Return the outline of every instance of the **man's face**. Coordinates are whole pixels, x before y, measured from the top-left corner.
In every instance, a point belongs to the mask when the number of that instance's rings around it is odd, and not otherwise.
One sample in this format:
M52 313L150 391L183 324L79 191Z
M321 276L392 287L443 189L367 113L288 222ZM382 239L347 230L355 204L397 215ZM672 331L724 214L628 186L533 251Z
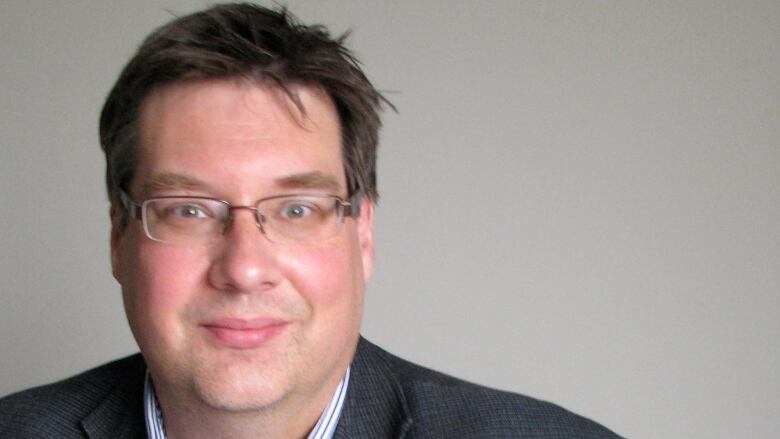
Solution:
M211 244L175 245L152 241L145 236L141 222L131 218L125 228L115 214L112 224L112 259L114 275L122 286L124 303L131 328L148 364L162 405L174 403L224 410L259 409L304 401L324 407L352 358L359 334L365 285L373 269L372 205L365 201L359 219L347 218L336 237L308 244L274 244L263 236L250 210L234 210L232 223L220 240ZM331 100L316 88L301 85L295 88L307 112L303 117L279 89L223 80L176 84L156 89L145 99L140 118L140 148L135 175L128 192L137 203L156 196L177 195L209 196L238 205L251 205L263 197L295 193L334 193L345 199L347 193L341 153L341 138L337 114Z

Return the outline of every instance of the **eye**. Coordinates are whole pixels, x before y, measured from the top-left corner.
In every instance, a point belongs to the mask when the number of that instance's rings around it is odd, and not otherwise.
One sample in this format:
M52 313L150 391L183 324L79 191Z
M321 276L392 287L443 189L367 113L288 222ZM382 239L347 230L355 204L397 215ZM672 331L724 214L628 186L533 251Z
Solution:
M166 210L166 216L170 216L179 219L201 219L213 217L209 209L202 205L191 203L179 203L177 204L171 204Z
M290 220L305 218L313 213L314 209L316 209L316 206L312 204L299 201L293 201L286 204L281 208L280 216L285 219L292 219Z

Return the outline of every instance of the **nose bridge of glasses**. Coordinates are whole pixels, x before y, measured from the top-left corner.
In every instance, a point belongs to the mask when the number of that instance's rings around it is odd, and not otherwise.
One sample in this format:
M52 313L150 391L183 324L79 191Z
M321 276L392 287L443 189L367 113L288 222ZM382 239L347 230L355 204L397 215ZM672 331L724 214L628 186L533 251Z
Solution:
M225 231L229 230L235 220L234 217L235 216L234 211L239 210L247 210L251 212L254 218L255 223L262 233L265 234L264 222L264 218L261 212L257 207L253 206L237 206L228 206L228 214L225 220Z

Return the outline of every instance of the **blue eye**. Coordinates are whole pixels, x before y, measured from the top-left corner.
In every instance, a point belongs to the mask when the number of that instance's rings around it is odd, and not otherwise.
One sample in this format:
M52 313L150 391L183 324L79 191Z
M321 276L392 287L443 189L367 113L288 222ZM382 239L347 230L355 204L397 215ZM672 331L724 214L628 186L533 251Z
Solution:
M179 204L170 206L167 210L170 215L177 217L186 219L188 218L197 219L208 218L212 216L205 207L198 205L189 203L187 204Z
M312 207L299 202L295 202L297 203L292 203L285 205L281 213L281 216L286 219L293 219L304 218L309 215L310 215L312 211Z

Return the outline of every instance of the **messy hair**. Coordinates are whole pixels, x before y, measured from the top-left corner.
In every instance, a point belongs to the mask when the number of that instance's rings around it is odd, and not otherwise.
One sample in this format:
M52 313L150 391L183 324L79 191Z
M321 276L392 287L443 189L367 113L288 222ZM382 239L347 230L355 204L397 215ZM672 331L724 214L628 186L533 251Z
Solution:
M306 111L290 86L299 83L310 84L322 89L334 103L340 122L342 155L349 195L362 194L375 202L378 197L376 185L376 153L381 122L378 113L383 104L391 105L369 81L351 52L344 45L346 34L333 39L324 26L300 24L285 8L274 10L250 4L237 3L218 5L206 10L178 18L154 31L144 42L123 70L105 102L100 119L100 141L107 160L106 179L110 201L114 207L123 211L119 193L132 182L138 157L139 115L143 101L154 88L177 82L225 78L239 78L262 84L270 84L284 91L304 115Z

